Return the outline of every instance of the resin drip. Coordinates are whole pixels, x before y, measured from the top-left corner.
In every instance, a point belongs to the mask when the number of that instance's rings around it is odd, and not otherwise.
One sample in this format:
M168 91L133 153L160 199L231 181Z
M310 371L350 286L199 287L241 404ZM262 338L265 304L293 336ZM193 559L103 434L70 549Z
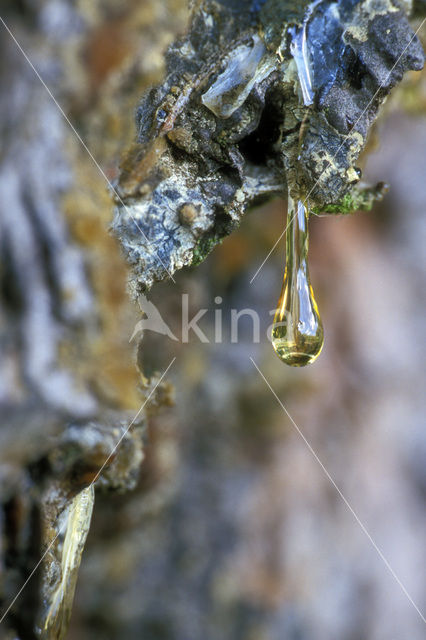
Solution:
M293 201L289 196L288 206L286 240L286 260L283 284L274 319L272 334L272 344L279 358L285 363L291 366L304 366L315 361L321 351L323 344L323 329L317 306L310 283L307 260L308 246L308 212L303 203L299 200L295 209Z

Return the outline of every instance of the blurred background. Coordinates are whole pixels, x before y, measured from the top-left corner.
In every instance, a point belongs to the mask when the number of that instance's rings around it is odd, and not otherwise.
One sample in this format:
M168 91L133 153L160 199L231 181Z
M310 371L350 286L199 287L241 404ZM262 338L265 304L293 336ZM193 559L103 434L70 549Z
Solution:
M426 73L409 73L385 105L361 164L365 182L389 182L389 194L371 213L310 219L310 273L326 334L323 352L316 363L305 369L288 368L279 361L265 335L280 291L284 261L283 241L250 284L251 279L285 227L286 202L278 199L247 213L239 230L217 247L202 265L176 273L176 283L158 283L149 295L174 333L181 334L181 294L189 293L190 315L208 309L199 325L208 336L214 336L215 309L223 310L223 343L201 343L194 335L187 345L147 331L141 343L128 342L141 313L126 294L127 269L116 241L108 232L113 210L107 184L6 30L0 24L0 169L1 331L0 401L6 409L1 425L1 468L6 488L48 429L44 416L55 416L55 431L72 418L82 420L101 407L135 413L141 404L139 365L146 377L165 370L173 356L177 358L167 377L174 385L175 404L148 419L144 439L144 459L136 487L131 493L99 492L80 571L69 634L69 639L226 640L380 640L424 638L424 622L366 534L364 526L421 612L425 610L426 453L424 376L425 334ZM115 179L121 152L134 138L133 112L143 91L161 78L164 48L186 27L186 1L124 0L120 1L22 0L7 3L3 17L109 179ZM261 343L253 345L251 321L241 320L238 344L231 343L228 320L231 309L254 308L261 319ZM252 357L358 517L358 522L252 363ZM40 417L36 439L27 439L28 413Z

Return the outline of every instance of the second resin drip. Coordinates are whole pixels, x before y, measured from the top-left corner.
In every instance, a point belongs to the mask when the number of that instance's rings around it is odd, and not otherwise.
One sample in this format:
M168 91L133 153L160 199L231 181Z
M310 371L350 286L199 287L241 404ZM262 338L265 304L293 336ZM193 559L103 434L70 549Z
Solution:
M321 320L310 282L307 260L308 246L308 211L300 199L295 206L293 201L289 196L288 207L286 237L286 259L284 277L281 293L276 310L272 332L272 344L279 358L285 363L291 366L304 366L315 361L321 351L323 344L323 329Z

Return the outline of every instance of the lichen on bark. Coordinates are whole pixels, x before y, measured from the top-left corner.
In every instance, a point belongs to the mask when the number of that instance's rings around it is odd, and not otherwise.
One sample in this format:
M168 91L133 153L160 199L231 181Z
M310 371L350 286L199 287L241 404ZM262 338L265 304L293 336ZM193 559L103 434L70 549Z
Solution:
M403 7L394 0L352 2L352 0L303 2L277 0L232 2L207 0L196 3L188 33L171 46L166 54L167 72L163 83L145 95L137 110L138 141L125 158L117 185L117 207L113 226L134 272L130 287L135 294L150 287L154 281L165 279L184 266L198 263L219 241L237 227L247 207L262 199L289 190L294 196L307 198L314 212L343 213L360 204L371 203L373 194L382 195L380 185L362 193L354 187L361 177L356 164L381 103L406 70L422 68L424 54ZM182 221L181 210L193 205L195 213L191 221Z

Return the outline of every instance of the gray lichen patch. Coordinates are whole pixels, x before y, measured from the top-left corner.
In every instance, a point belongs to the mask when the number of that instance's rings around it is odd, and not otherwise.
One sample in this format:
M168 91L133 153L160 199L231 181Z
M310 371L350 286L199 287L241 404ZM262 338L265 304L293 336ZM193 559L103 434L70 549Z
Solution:
M384 16L390 13L400 11L400 6L396 3L390 3L386 0L366 0L366 1L357 5L355 10L356 12L356 18L353 24L348 25L343 39L350 41L352 39L364 42L368 40L371 21L377 16Z
M382 101L407 69L421 69L425 57L401 6L392 0L286 2L274 0L259 3L205 0L196 4L188 34L169 48L166 58L167 74L163 84L151 90L143 99L137 112L138 144L126 160L117 187L119 197L113 227L133 268L132 289L135 295L187 265L201 261L211 248L238 225L246 209L258 200L288 189L294 197L307 198L313 210L330 209L343 200L359 176L355 166Z

